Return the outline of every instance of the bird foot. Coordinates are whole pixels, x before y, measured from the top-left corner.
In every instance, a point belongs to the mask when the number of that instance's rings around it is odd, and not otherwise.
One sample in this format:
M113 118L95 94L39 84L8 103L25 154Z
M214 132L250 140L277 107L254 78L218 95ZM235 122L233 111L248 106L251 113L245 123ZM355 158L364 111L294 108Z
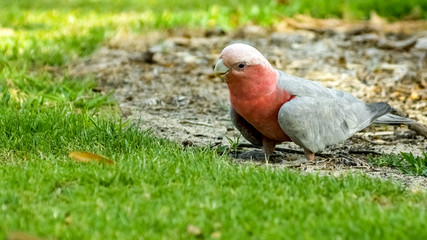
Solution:
M305 156L308 161L313 161L315 156L314 153L309 150L304 148L304 152Z
M266 155L268 157L273 154L275 150L276 142L263 136L262 141L262 149L263 151Z

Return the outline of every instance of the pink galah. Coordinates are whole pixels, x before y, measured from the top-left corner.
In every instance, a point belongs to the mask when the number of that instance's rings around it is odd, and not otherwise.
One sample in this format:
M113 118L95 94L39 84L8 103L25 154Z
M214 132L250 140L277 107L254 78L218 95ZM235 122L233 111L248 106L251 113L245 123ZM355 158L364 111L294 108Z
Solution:
M412 120L391 114L392 107L386 103L366 103L356 98L349 93L324 87L319 83L289 75L273 68L266 58L257 49L245 44L232 44L223 50L215 67L215 72L224 76L229 89L231 106L230 114L233 123L246 139L254 145L262 146L264 153L270 156L274 151L276 145L286 141L292 141L303 148L307 159L313 161L315 152L321 151L327 146L341 142L347 139L355 133L365 128L374 122L388 124L413 123Z

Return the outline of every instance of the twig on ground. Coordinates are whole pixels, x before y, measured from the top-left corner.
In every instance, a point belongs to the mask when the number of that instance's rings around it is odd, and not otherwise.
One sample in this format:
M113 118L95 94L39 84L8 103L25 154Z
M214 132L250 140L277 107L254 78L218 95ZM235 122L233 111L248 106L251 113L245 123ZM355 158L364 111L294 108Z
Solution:
M417 38L416 37L412 37L408 39L399 41L396 41L390 40L384 37L380 37L377 44L379 48L388 49L402 50L406 50L412 47L416 44L417 40Z
M350 154L370 154L381 155L381 153L373 150L365 149L356 149L350 148L347 153ZM278 147L277 146L276 150L281 152L292 153L300 154L304 154L304 151L295 149L284 148ZM237 146L240 148L261 148L261 146L257 146L252 144L241 143ZM335 155L331 153L330 153L316 153L317 156L324 157L331 157Z
M214 125L208 123L196 121L183 120L179 122L182 124L186 124L197 125L211 127Z
M420 123L416 122L412 124L408 124L408 128L414 131L419 135L427 138L427 126L424 125ZM395 114L402 117L408 117L404 113L398 110L394 110L393 113L394 114Z
M278 151L282 152L295 153L300 154L304 154L304 151L300 150L284 148L276 147L275 149ZM258 146L251 144L241 143L237 146L240 148L256 148L260 149L261 147L262 146Z
M355 154L370 154L381 155L382 153L372 150L364 149L356 149L350 148L350 151L349 149L348 153Z
M376 136L374 137L383 136L394 135L394 131L378 131L376 132L360 132L355 134L355 136L362 136L371 137Z

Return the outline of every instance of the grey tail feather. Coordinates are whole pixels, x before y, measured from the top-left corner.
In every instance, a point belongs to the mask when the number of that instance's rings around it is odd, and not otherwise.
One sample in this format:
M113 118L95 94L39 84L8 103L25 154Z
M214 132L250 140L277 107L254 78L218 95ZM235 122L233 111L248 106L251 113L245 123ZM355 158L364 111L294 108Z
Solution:
M408 118L398 116L390 113L394 110L389 104L382 102L378 102L380 103L372 103L368 104L368 108L376 115L373 118L373 123L386 124L412 124L416 123L415 121Z
M393 109L390 105L384 102L379 102L377 103L371 103L367 104L368 108L372 111L371 112L375 114L373 118L374 119L376 119L386 114L391 112Z
M415 124L417 123L413 120L408 118L402 117L389 113L379 117L373 121L373 123L386 124Z

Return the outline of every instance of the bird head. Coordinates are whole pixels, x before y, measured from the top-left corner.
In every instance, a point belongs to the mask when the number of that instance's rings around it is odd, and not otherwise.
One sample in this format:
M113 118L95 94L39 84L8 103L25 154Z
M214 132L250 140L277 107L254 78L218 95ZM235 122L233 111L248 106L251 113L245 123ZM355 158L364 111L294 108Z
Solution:
M219 74L224 75L228 75L228 73L235 74L239 75L245 73L246 70L252 66L258 65L262 65L262 67L272 67L268 61L258 50L251 46L244 44L240 43L236 43L228 46L221 51L220 60L216 64L214 71Z
M229 87L230 93L245 96L251 95L255 92L261 94L264 92L270 92L277 79L277 73L268 61L258 50L251 46L241 43L238 43L227 46L221 53L220 58L216 64L214 71L219 74L225 77L225 80Z

